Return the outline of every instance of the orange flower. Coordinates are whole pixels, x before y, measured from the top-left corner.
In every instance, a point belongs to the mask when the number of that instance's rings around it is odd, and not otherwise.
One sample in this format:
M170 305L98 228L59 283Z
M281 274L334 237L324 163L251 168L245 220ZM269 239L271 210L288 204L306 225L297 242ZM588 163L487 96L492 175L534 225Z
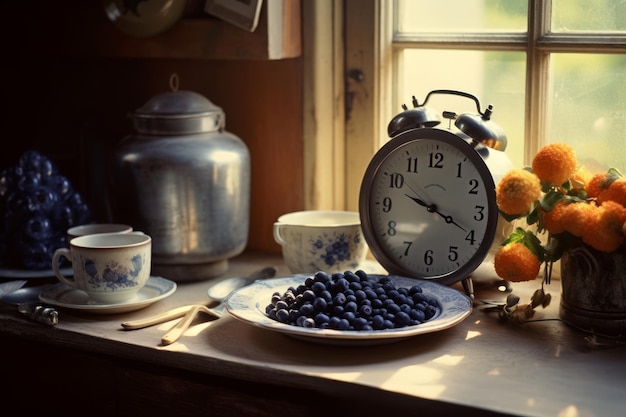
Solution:
M566 230L564 224L563 217L566 211L569 204L566 202L561 201L553 207L551 211L543 211L543 216L544 226L547 231L553 234L558 234L563 232Z
M590 216L582 238L584 242L598 250L605 252L612 252L618 249L624 243L625 237L622 230L626 221L626 208L613 201L606 201L595 211L594 215Z
M501 211L510 215L518 215L528 213L531 209L533 204L541 195L541 185L538 177L529 171L521 169L514 169L507 172L497 185L496 190L497 203Z
M605 189L600 192L597 198L599 203L603 203L607 201L613 201L618 203L624 207L626 207L626 178L622 177L615 180Z
M586 190L588 197L593 198L597 198L602 190L606 188L605 183L606 180L609 174L605 173L598 173L593 175L591 179L587 182L586 186Z
M575 171L578 164L573 148L566 144L560 143L545 145L535 156L532 161L532 170L539 178L541 182L559 186L566 182Z
M534 280L539 274L541 264L535 255L523 244L519 242L513 242L501 247L496 254L494 258L494 267L498 276L504 279L512 282L516 282Z
M561 221L564 229L573 235L578 237L582 237L587 226L590 218L594 216L598 209L595 203L572 203L567 205L561 217Z

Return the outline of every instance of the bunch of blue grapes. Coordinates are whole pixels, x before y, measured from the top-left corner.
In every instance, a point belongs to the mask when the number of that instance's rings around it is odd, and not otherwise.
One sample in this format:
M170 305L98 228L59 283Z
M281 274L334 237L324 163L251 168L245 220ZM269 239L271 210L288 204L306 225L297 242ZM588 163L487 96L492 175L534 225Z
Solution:
M296 287L290 287L283 293L275 292L265 310L268 317L283 323L302 327L341 330L371 331L402 328L408 326L417 325L430 320L440 314L441 308L436 298L424 293L418 284L409 288L401 287L397 288L389 277L384 276L377 280L371 278L362 270L331 274L321 271L305 279L304 283Z
M80 193L75 190L66 176L62 175L51 160L37 151L29 150L21 155L16 165L5 168L0 174L0 212L2 216L2 222L0 226L0 265L4 267L38 270L51 269L53 252L58 248L68 246L66 232L69 227L90 222L91 218L90 210Z

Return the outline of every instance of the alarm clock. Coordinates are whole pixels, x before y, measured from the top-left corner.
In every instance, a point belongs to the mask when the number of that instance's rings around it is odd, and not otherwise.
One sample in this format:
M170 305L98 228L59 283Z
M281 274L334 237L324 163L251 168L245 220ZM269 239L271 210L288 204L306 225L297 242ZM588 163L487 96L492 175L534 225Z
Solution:
M390 140L377 151L365 171L359 194L359 210L364 237L377 261L391 274L431 280L448 286L461 281L467 294L473 297L472 274L486 258L494 244L500 216L496 200L495 186L499 180L513 165L504 152L507 142L506 135L491 119L493 105L482 112L478 98L468 93L452 90L434 90L429 93L421 105L413 96L413 109L402 106L404 111L393 118L388 126ZM436 112L425 106L433 94L448 94L469 98L475 102L478 114L459 114L445 110L441 116L449 121L449 127L440 127L441 119Z

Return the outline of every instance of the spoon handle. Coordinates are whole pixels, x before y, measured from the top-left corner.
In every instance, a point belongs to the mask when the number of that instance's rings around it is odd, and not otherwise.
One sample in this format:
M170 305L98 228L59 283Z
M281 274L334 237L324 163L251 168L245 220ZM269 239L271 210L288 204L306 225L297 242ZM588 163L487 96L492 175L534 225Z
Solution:
M151 317L129 321L121 323L122 327L123 327L127 330L133 330L140 329L162 323L184 316L194 305L187 305L185 306L179 307Z
M195 317L199 312L203 312L217 318L221 318L221 313L214 311L203 305L193 305L187 312L183 318L163 336L161 340L163 345L168 345L174 343L188 328L191 324Z
M174 343L185 331L188 328L202 306L194 305L187 312L181 320L174 326L170 330L170 331L163 335L161 340L163 345L168 345Z

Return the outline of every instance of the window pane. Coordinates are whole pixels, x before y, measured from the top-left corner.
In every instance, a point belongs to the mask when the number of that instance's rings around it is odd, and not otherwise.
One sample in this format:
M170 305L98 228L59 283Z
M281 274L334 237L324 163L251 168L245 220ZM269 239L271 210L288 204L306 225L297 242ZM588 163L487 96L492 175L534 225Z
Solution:
M478 98L483 112L491 103L494 107L492 120L507 134L508 142L506 152L515 166L523 166L524 138L525 54L520 52L492 52L408 49L404 51L400 60L403 64L398 72L399 76L397 97L398 103L394 113L400 112L403 103L412 108L411 97L415 96L419 103L423 104L427 94L434 90L456 90L471 94ZM476 104L468 98L438 94L430 97L426 106L437 111L440 117L444 110L459 113L477 114ZM441 127L446 121L442 119Z
M593 171L603 171L609 167L615 167L626 173L626 149L624 137L626 136L626 79L626 57L617 55L555 54L551 58L551 93L548 138L549 142L566 142L573 146L580 161Z
M398 31L403 32L419 32L423 31L456 32L466 31L483 32L498 30L503 31L526 31L527 23L527 1L494 0L398 0Z
M557 32L592 31L626 31L626 3L622 1L608 0L594 0L592 3L587 0L552 0L552 31Z

